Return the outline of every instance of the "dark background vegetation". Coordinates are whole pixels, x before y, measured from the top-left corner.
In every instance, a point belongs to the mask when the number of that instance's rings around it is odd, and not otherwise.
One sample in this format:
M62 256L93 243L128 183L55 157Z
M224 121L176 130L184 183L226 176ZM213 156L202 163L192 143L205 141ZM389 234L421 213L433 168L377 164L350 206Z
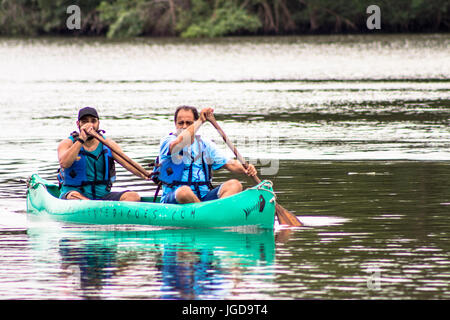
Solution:
M0 35L14 36L63 35L102 35L112 38L146 36L215 37L235 35L282 35L328 33L405 32L448 32L450 23L450 1L446 0L0 0ZM374 3L381 8L381 30L369 30L366 26L366 21L369 16L366 12L366 8ZM77 4L81 10L81 30L69 30L66 26L66 21L69 15L66 11L68 6Z

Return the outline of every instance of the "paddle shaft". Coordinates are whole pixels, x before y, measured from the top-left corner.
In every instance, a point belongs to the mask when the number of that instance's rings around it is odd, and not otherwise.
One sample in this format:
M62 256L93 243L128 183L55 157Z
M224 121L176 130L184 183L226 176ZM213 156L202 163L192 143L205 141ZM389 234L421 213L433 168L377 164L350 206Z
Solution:
M149 177L150 173L146 171L143 167L134 161L121 151L104 139L103 137L93 130L92 131L88 133L105 145L109 148L120 157L137 170L145 177Z
M281 225L282 224L297 227L302 226L302 224L295 215L290 212L277 203L276 206L276 214ZM248 168L248 164L242 156L238 151L234 145L228 138L224 131L223 131L214 118L208 119L208 120L216 129L220 134L225 142L235 155L238 160L243 166L246 170ZM255 182L259 184L261 181L256 175L252 177Z
M225 133L214 119L209 120L211 123L221 135L224 141L232 151L238 160L243 166L246 170L248 168L248 164L239 152L234 145L229 139ZM256 176L252 176L253 180L258 184L262 181L255 175Z

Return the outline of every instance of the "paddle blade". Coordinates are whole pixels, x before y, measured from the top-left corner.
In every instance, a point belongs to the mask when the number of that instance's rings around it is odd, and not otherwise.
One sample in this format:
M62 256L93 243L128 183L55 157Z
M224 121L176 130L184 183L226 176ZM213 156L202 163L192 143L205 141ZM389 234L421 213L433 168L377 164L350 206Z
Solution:
M303 225L302 224L295 215L290 212L277 203L276 206L276 213L280 225L287 225L295 227L300 227Z

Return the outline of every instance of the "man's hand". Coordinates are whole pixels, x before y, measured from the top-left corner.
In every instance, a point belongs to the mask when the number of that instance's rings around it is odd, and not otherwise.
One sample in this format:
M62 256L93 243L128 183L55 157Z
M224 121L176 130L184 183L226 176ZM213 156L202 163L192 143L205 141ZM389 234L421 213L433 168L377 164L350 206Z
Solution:
M255 165L249 164L247 168L248 169L245 169L246 176L247 175L251 177L255 176L257 175L257 171L255 167L253 166Z
M213 114L214 110L215 109L207 107L209 108L203 108L200 113L200 119L202 122L203 123L207 121L212 121L209 119L214 119L214 115Z
M89 123L87 123L80 127L80 133L79 137L83 140L86 141L88 137L91 130L95 130L93 128L93 124Z

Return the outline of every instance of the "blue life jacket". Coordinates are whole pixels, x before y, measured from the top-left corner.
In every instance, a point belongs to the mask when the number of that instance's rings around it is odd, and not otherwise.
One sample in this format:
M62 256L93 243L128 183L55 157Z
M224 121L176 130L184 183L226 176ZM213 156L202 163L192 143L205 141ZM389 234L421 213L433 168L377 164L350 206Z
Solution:
M179 164L177 164L172 161L172 158L163 160L160 164L158 156L156 161L160 166L156 168L156 172L158 172L158 180L167 185L174 185L178 183L181 179L184 169L184 164L181 160Z
M83 147L80 150L78 155L79 159L73 162L71 166L67 168L60 168L57 177L60 184L69 187L82 188L86 186L91 186L94 197L95 199L95 186L105 184L107 187L108 192L111 188L113 183L116 179L115 164L111 150L106 146L102 144L102 150L97 158L91 153L86 151ZM97 173L95 170L95 178L92 182L87 180L87 157L93 158L97 162L103 155L104 167L104 172L98 175L101 179L97 178ZM74 132L70 135L76 139L78 133ZM95 168L95 161L94 163L94 170Z
M183 155L183 151L179 152L180 159L179 163L174 163L172 156L160 162L159 160L159 156L155 159L154 169L151 174L152 180L159 186L155 195L156 195L162 183L171 188L175 186L186 185L194 187L198 196L200 197L200 193L199 186L206 185L211 189L213 189L212 182L212 166L208 164L204 150L201 152L202 168L205 177L205 181L192 181L193 167L194 161L197 159L191 159L191 163L189 167L188 181L181 181L185 165L181 159ZM202 142L198 136L196 137L197 143L201 146L200 142Z

